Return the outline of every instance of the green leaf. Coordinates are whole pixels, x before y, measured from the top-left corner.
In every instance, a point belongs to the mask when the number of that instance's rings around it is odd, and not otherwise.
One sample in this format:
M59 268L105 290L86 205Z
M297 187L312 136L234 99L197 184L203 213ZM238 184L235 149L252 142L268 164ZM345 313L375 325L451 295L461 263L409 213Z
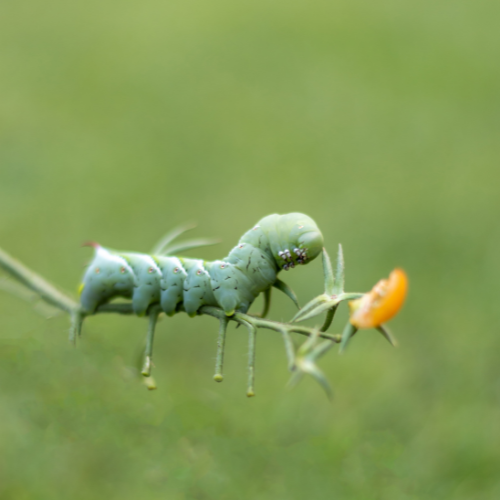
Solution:
M345 327L342 334L342 337L340 345L339 353L343 353L351 337L356 333L358 329L353 325L349 322L348 322Z
M397 342L395 338L392 335L389 329L384 325L381 325L376 328L386 339L393 347L397 347Z
M335 273L335 277L333 290L332 295L339 295L343 293L344 289L345 276L344 275L344 261L342 245L340 243L339 245L337 257L337 264Z
M315 308L318 304L322 304L327 303L331 301L330 297L324 294L323 294L316 297L309 302L292 318L291 322L300 321L302 316Z
M332 307L328 310L324 323L320 329L321 332L326 332L330 326L334 318L337 309L337 305Z
M164 236L153 248L151 252L154 255L161 255L169 244L182 234L186 232L195 228L197 224L191 223L185 223L174 228L166 234Z
M337 305L339 303L335 300L331 300L327 302L320 303L315 307L304 313L296 316L292 321L299 322L304 321L311 318L319 315Z
M167 247L161 253L156 255L173 255L181 253L191 249L205 246L209 246L214 245L220 243L220 240L217 239L201 238L197 239L187 240L181 243Z
M331 296L334 294L334 290L335 280L331 263L329 256L325 248L323 248L322 257L323 266L324 282L324 286L325 294Z

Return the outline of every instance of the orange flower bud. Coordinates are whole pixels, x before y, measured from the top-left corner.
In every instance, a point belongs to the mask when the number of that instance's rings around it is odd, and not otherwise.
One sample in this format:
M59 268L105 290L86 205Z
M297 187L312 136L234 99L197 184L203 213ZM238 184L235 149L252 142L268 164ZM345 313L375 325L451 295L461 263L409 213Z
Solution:
M390 273L389 279L385 280L381 280L374 286L372 290L364 295L360 298L349 302L351 312L350 323L359 329L376 327L389 320L397 314L403 305L407 293L408 285L408 279L406 273L401 269L397 268Z

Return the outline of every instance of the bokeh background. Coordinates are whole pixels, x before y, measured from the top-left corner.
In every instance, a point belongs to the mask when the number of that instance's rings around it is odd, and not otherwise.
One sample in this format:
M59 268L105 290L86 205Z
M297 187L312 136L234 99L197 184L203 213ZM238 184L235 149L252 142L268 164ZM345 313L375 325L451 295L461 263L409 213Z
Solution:
M213 318L180 315L160 322L155 351L157 391L148 392L134 376L135 360L145 335L145 320L113 316L89 318L77 350L67 346L68 318L43 319L29 304L0 293L0 498L5 499L303 499L500 499L500 320L497 303L500 262L499 194L500 68L499 3L489 1L425 0L418 2L351 0L160 1L94 0L83 2L23 0L3 3L0 21L0 246L65 289L75 291L91 251L79 245L90 238L113 248L148 251L171 226L194 219L200 225L193 235L219 237L222 244L190 253L208 259L223 257L249 227L269 212L303 211L317 220L332 255L340 241L345 247L348 291L365 291L397 265L406 268L411 280L411 294L403 312L391 323L401 345L394 350L374 331L361 332L343 357L332 352L320 363L335 388L335 399L331 405L313 380L305 380L291 392L284 388L289 375L281 339L273 332L258 333L256 398L245 398L247 332L230 328L223 385L212 382L218 324ZM320 261L285 275L304 303L322 290ZM287 320L294 312L287 298L274 294L272 318ZM331 331L340 332L347 315L343 310Z

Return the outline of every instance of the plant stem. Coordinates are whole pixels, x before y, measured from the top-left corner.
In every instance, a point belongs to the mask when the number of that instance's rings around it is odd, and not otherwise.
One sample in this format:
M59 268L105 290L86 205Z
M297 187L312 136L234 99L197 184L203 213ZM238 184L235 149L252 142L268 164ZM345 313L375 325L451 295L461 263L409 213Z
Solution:
M59 291L56 287L33 271L28 268L5 252L0 247L0 267L13 277L38 294L43 299L53 305L71 314L80 310L80 305L67 295Z

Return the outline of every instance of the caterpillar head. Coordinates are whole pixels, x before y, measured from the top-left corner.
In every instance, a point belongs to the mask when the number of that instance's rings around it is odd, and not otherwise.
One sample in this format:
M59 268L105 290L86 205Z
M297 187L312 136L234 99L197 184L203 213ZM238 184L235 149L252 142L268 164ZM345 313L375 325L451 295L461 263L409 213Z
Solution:
M317 257L321 253L323 246L323 237L315 222L309 217L303 214L297 213L282 215L279 222L278 233L279 243L275 259L279 267L285 271L296 266L306 264Z

